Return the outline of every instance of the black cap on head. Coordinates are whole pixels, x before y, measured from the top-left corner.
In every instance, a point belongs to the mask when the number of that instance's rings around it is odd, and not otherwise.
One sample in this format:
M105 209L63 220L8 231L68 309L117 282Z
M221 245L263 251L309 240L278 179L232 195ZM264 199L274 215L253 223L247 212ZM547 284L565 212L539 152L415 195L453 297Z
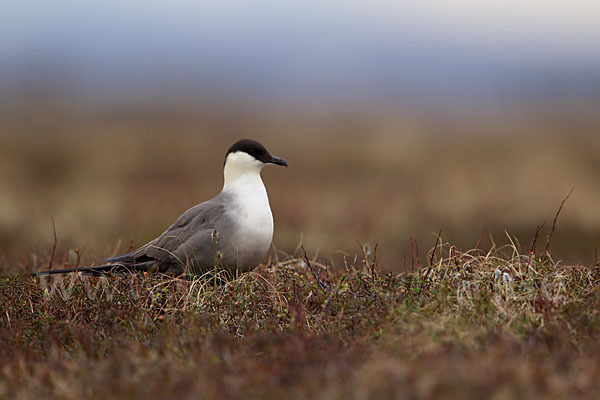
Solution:
M227 160L227 156L231 153L240 152L244 152L250 155L256 159L264 163L272 163L278 165L286 166L287 168L287 163L281 158L272 156L262 144L256 141L249 139L242 139L232 145L228 150L226 154L225 161Z

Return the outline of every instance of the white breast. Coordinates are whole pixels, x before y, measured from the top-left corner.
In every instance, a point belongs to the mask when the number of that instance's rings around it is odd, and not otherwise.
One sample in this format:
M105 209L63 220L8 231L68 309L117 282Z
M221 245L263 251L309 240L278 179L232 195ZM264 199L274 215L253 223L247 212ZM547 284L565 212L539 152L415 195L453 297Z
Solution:
M234 192L235 205L234 210L237 222L237 226L240 233L255 237L261 243L265 241L271 243L273 232L273 219L267 194L265 187L261 183L260 187L252 186L239 188Z
M235 263L237 268L245 269L254 267L264 258L271 244L274 229L273 218L266 190L260 177L257 173L255 176L250 175L245 179L239 179L224 188L232 197L231 209L227 211L235 223L232 238L236 248Z

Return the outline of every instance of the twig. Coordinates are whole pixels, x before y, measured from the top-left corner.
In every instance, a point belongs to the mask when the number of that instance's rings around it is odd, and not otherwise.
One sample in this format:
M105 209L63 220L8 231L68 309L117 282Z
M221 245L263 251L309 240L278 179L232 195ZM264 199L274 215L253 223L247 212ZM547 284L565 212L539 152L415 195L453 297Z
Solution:
M55 253L57 245L57 236L55 226L54 218L51 215L52 227L53 227L54 241L52 250L51 257L48 268L48 270L51 270L52 268L53 263L55 255Z
M438 245L441 240L441 236L442 230L441 228L436 239L435 245L431 254L429 265L429 266L426 271L424 276L424 280L427 280L428 277L433 268L433 263L436 250L437 252Z
M551 229L547 236L547 241L544 249L543 254L547 254L552 237L553 234L556 228L556 224L560 213L565 203L570 196L573 192L575 188L575 186L573 186L569 193L567 195L563 200L560 205L554 218L553 224Z
M374 249L373 251L374 255L373 262L370 267L371 273L372 278L375 279L376 275L375 269L377 261L377 253L378 243L375 243Z
M368 265L368 260L365 252L365 248L357 239L357 242L361 250L362 255L363 259L363 265L368 268L369 264Z
M540 225L537 225L537 226L532 243L530 250L527 266L525 273L527 275L529 270L532 266L532 263L535 256L536 248L536 244L539 234L541 230L545 224L545 222Z
M365 267L369 270L372 279L375 279L375 267L377 259L377 251L378 243L375 243L373 254L374 256L373 261L371 264L368 262L368 258L365 252L365 246L363 246L357 239L357 242L361 250L363 258L363 263Z
M329 290L329 286L322 281L319 275L315 270L315 269L310 262L310 260L308 259L306 251L303 246L301 246L302 252L303 250L303 254L302 258L309 268L319 286L324 290L330 291Z
M449 256L450 258L454 263L458 271L459 270L460 272L461 267L459 263L459 257L458 255L455 247L451 245L449 251Z
M478 249L481 242L484 234L486 230L487 226L486 224L481 232L481 233L474 247L474 250L476 250Z
M436 252L441 238L442 230L443 229L440 229L437 236L433 250L431 254L430 259L429 265L432 266L434 261L435 255Z

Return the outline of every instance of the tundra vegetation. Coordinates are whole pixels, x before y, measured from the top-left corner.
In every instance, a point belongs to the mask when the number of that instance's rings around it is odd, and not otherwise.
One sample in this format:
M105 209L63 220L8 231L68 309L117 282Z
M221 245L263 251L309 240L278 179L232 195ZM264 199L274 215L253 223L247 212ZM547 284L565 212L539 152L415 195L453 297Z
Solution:
M600 267L564 266L547 255L520 255L514 247L462 252L448 244L437 246L426 267L399 273L384 273L378 268L375 253L350 261L336 270L303 256L272 260L249 273L235 277L213 276L185 280L150 274L123 275L109 278L86 277L75 274L37 280L23 273L1 276L0 302L3 312L0 328L0 395L7 398L189 398L199 396L203 398L434 398L447 397L480 398L585 398L600 389L599 343Z

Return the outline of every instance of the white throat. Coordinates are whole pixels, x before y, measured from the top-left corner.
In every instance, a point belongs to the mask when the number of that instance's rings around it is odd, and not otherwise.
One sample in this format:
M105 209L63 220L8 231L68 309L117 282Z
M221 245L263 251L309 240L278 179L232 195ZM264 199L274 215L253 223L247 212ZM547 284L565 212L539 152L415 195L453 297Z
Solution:
M228 155L225 162L224 169L224 182L223 191L228 190L235 191L240 190L245 191L252 190L253 185L259 191L266 191L260 175L260 173L265 164L244 152L235 152Z

